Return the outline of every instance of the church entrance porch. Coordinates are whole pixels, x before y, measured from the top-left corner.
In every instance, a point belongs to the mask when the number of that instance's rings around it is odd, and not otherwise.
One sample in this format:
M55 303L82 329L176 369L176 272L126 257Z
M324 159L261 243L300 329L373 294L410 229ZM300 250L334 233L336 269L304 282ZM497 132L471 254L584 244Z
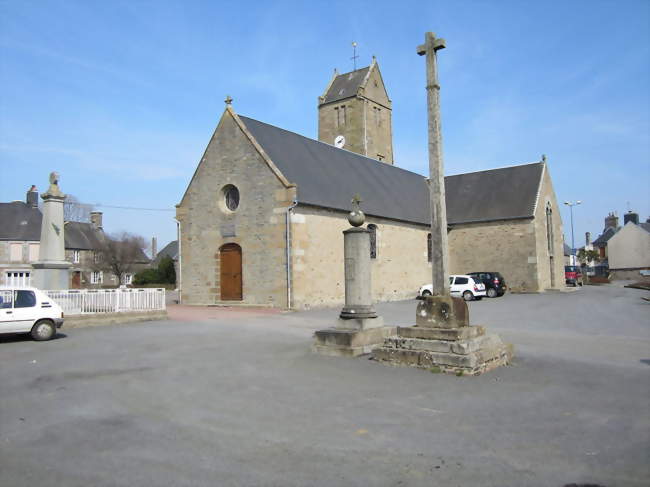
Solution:
M242 254L241 247L233 243L224 245L220 249L220 279L221 301L241 301L243 297L242 286Z

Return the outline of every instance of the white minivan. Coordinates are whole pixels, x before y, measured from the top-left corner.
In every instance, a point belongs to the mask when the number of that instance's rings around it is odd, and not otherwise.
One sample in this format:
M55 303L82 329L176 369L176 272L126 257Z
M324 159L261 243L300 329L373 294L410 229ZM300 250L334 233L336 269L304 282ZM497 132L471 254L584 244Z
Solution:
M30 287L0 287L0 334L9 334L30 333L33 339L40 341L48 340L56 335L56 329L62 326L64 319L64 315L60 306L40 290Z
M465 301L480 300L487 295L486 294L485 285L477 278L467 275L449 275L450 294L454 297L462 297ZM432 296L432 283L421 287L418 293L421 296Z

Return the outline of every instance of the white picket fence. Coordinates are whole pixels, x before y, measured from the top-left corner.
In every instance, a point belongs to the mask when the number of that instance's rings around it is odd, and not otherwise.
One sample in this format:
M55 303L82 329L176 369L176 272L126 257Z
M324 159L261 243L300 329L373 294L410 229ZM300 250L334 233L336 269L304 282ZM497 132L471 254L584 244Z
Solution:
M48 290L44 292L58 304L62 307L63 311L66 315L71 315L95 313L110 313L163 310L166 308L165 297L165 289L160 288L142 289L116 289L94 290L89 289L79 290Z

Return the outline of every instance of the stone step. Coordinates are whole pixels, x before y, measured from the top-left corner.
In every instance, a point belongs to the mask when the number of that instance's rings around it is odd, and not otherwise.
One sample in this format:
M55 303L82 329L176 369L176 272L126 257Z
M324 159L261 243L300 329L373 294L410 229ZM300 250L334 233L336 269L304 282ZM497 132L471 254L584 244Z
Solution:
M399 365L409 365L428 369L437 367L442 371L462 371L473 375L477 375L510 362L510 356L507 348L503 343L501 347L486 349L464 355L460 355L452 353L433 352L420 350L411 350L383 347L376 349L373 353L373 357L377 360Z
M485 327L481 326L466 326L455 328L439 328L412 326L410 327L397 327L397 335L401 337L408 338L439 340L446 340L451 341L472 339L481 336L485 335Z
M458 354L463 355L478 351L484 348L491 348L498 347L501 343L500 339L494 335L484 335L479 337L462 340L453 341L445 340L434 340L414 338L404 338L400 336L396 336L385 338L383 346L386 348L395 348L411 350L427 351Z

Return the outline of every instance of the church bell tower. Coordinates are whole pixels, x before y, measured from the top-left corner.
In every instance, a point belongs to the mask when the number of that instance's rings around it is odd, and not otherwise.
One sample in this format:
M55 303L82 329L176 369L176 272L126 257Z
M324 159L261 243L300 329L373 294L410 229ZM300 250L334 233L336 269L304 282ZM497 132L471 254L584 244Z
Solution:
M392 128L392 104L388 96L376 59L373 57L372 65L344 74L339 74L336 70L323 95L318 98L319 128L318 137L320 141L393 165Z

